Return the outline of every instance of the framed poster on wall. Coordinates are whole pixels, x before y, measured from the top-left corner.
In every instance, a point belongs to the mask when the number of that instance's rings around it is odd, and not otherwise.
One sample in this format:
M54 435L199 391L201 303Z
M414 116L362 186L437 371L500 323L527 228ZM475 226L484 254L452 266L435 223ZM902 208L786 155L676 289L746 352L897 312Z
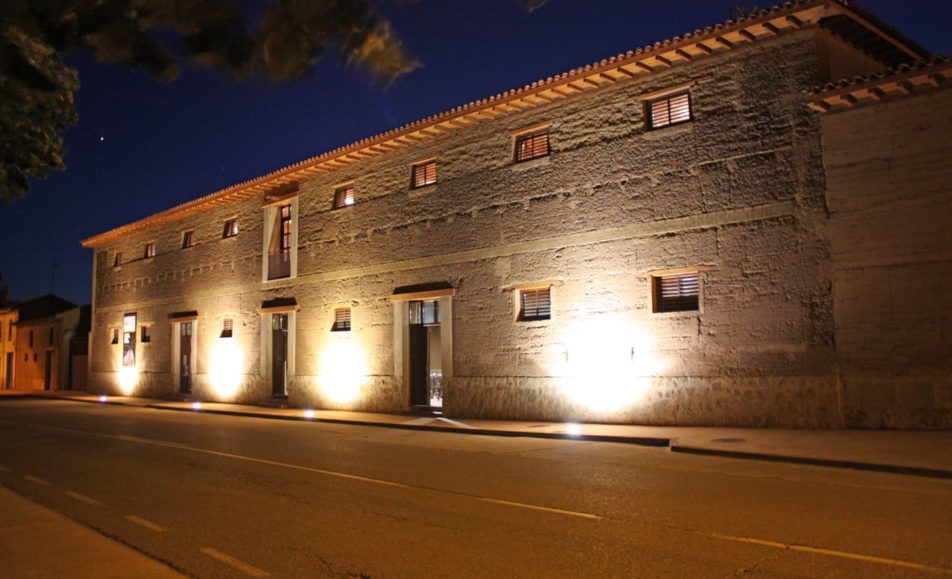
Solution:
M136 335L137 319L135 313L124 314L123 321L123 347L122 366L125 368L134 368L136 365L136 353L135 349L136 343Z

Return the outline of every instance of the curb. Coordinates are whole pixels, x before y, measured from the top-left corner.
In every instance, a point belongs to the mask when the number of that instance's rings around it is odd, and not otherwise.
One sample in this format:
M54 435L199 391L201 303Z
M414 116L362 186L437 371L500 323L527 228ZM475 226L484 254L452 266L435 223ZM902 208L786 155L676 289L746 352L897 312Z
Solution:
M406 430L503 437L616 443L659 448L665 447L675 453L804 465L905 475L945 480L952 480L952 471L948 470L855 461L785 455L733 450L725 450L677 444L677 439L607 435L529 432L443 426L432 426L402 423L387 423L331 418L308 418L303 416L271 414L236 410L177 408L158 403L146 404L134 404L118 401L85 400L69 396L43 395L25 393L21 395L8 395L0 398L23 398L67 400L75 402L124 406L170 411L213 414L263 419L348 425Z
M433 432L518 438L531 438L618 443L661 448L670 446L672 441L668 438L632 437L605 435L595 435L513 431L486 429L419 425L411 424L371 422L344 419L324 418L307 418L303 416L292 416L265 414L252 412L209 409L196 410L188 408L171 407L160 404L151 404L143 407L152 409L184 412L214 414L233 416L291 421L335 424Z
M678 445L675 440L670 447L671 452L678 453L770 462L777 462L865 471L907 475L948 480L952 479L952 471L922 467L915 467L832 459L828 459L741 451L715 449L700 447Z

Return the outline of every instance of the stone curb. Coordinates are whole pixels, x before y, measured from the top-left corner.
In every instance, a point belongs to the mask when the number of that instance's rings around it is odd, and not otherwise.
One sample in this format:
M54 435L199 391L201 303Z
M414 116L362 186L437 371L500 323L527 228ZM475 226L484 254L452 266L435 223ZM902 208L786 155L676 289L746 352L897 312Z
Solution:
M584 441L611 442L653 447L670 447L671 438L635 437L608 435L554 433L454 427L450 426L432 426L416 424L376 422L342 419L295 416L253 412L210 409L203 408L199 410L166 406L160 403L144 406L152 409L258 418L292 421L336 424L434 432L505 437L518 438L516 437Z
M98 404L109 404L172 411L213 414L277 420L350 425L409 430L517 438L517 437L546 439L620 443L659 448L666 447L672 452L677 453L796 464L914 476L947 480L952 480L952 471L948 470L877 463L731 450L725 450L679 444L676 439L609 435L553 433L421 425L401 423L385 423L343 419L319 418L232 410L179 408L161 404L146 404L140 405L117 401L84 400L69 396L25 394L19 395L7 395L0 398L16 398L57 399Z
M777 462L866 471L908 475L922 477L952 480L952 471L948 470L865 462L834 459L828 459L756 452L714 449L694 446L680 445L674 440L670 448L670 452L771 462Z

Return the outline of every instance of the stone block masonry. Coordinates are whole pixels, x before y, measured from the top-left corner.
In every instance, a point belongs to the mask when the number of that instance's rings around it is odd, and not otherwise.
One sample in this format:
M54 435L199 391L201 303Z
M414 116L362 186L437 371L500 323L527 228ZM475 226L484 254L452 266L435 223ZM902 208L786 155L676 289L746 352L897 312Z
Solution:
M837 427L854 418L843 410L853 387L839 375L831 252L820 117L804 105L803 92L826 79L823 72L866 61L816 27L805 27L517 112L300 179L288 198L257 195L150 228L145 227L96 247L94 328L90 380L95 390L172 397L182 389L183 351L190 351L191 398L259 403L275 393L275 377L287 372L287 403L293 406L400 412L416 404L417 365L436 377L425 406L437 401L450 416L706 425ZM656 313L655 276L696 274L700 284L698 306L687 311ZM293 237L291 277L268 281L263 273L274 239L275 208L291 204ZM122 382L121 343L110 343L125 313L152 327L150 343L137 345L135 376ZM691 121L648 131L649 101L678 91L690 93ZM513 162L515 135L532 128L547 128L552 154L523 163ZM520 320L520 290L548 287L552 310L548 319ZM412 300L436 299L440 323L412 327ZM410 187L410 166L435 158L438 182L421 188ZM333 192L343 184L354 188L356 204L335 209ZM138 258L147 242L155 242L158 254L114 265L116 252ZM349 309L350 331L335 331L336 310ZM223 223L237 218L238 236L223 238ZM180 321L187 315L194 335L184 346ZM287 324L287 361L282 353L281 324ZM194 247L181 248L185 231L193 231ZM418 359L421 338L430 349Z

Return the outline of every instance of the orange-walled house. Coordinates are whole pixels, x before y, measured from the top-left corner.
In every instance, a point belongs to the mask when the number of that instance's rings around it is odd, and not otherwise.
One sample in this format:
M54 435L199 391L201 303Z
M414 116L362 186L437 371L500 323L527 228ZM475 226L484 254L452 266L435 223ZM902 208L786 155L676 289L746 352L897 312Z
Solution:
M14 385L16 364L15 357L16 326L18 318L18 309L14 306L0 307L0 389L12 389Z
M47 295L19 304L14 356L16 371L14 386L19 390L68 390L76 380L71 369L71 345L77 337L77 333L82 334L84 324L88 329L88 308L81 308L70 302L54 295ZM85 370L80 372L82 385L85 385Z

